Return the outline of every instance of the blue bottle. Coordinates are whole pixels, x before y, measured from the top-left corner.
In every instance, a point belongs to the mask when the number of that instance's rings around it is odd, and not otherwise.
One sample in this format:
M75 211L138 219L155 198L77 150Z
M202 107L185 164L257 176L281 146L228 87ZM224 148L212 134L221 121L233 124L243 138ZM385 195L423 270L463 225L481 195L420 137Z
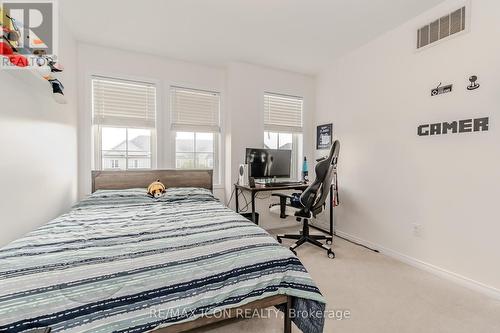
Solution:
M308 177L308 166L307 159L305 156L304 159L302 167L302 179L305 183L306 182L309 180Z

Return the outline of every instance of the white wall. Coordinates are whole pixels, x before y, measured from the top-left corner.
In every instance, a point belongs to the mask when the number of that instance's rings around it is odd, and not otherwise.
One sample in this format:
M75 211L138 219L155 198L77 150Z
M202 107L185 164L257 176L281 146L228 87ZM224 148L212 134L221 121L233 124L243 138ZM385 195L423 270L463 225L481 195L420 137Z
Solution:
M498 128L500 57L500 23L496 14L500 11L500 2L496 0L472 0L471 32L419 52L415 51L417 28L459 7L464 2L448 1L337 61L318 77L316 123L333 122L335 136L341 140L340 172L341 203L336 212L337 230L366 241L394 254L405 256L411 261L417 260L495 288L500 288L500 246L498 240L500 229L498 209L500 194L500 132ZM418 124L456 120L485 116L490 116L490 132L427 137L417 137L416 130ZM453 93L430 98L430 90L441 82L455 84ZM468 77L473 74L478 75L481 89L467 92ZM413 223L422 224L421 237L414 236L412 228Z
M0 71L0 143L0 206L2 229L0 236L0 247L64 212L75 202L77 193L77 131L76 44L70 32L61 24L59 55L60 60L66 71L59 76L65 87L65 93L69 102L67 105L59 105L53 100L50 85L36 80L28 75L14 71L10 72Z
M90 79L92 75L101 75L129 79L143 80L156 83L158 100L157 125L157 139L159 144L157 154L158 158L157 167L161 169L174 167L172 138L168 121L169 113L169 89L171 85L221 92L221 113L225 114L225 69L173 60L167 58L103 47L85 44L80 44L78 49L79 53L79 88L82 93L79 105L80 109L79 142L80 151L79 158L80 171L79 175L80 197L87 195L91 192L92 148L91 117L92 112L91 103L91 92ZM224 199L224 192L222 187L214 191L219 198ZM224 158L224 150L222 154Z
M305 120L304 137L305 154L311 158L314 136L310 120L313 113L315 101L315 81L313 77L241 63L232 63L226 68L215 67L179 61L161 57L86 44L79 44L79 71L80 75L79 88L81 92L79 132L79 174L80 196L89 195L91 188L92 151L90 79L92 75L100 75L150 81L157 84L159 101L158 106L157 137L158 143L158 168L174 168L173 139L168 123L169 111L169 87L173 85L221 92L222 133L221 138L221 185L215 189L216 196L224 201L228 200L237 177L236 171L239 164L243 162L246 147L263 147L263 95L265 91L295 95L304 97L304 116ZM264 227L283 227L283 221L268 214L269 200L259 200L258 210L264 214L261 218Z
M312 125L312 117L315 107L315 79L310 76L242 63L232 63L228 66L227 73L228 110L226 117L226 141L228 145L226 152L226 194L231 193L233 184L238 180L238 165L245 162L245 148L250 147L263 147L264 141L264 102L263 97L265 92L272 92L304 97L304 154L310 161L313 154L313 147L315 135ZM280 219L275 215L268 214L270 200L257 200L257 209L261 216L261 226L265 228L274 228L298 224L291 218L285 221ZM270 195L262 192L259 196L264 197ZM234 208L234 198L231 204ZM272 201L277 202L276 197Z

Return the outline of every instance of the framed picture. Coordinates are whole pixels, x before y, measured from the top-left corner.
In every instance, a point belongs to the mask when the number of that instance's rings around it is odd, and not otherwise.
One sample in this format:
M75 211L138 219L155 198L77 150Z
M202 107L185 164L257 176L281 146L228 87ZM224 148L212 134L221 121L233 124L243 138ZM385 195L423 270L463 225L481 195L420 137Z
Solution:
M317 126L317 141L316 148L317 150L328 149L330 148L332 144L333 130L333 124L329 124L321 125Z

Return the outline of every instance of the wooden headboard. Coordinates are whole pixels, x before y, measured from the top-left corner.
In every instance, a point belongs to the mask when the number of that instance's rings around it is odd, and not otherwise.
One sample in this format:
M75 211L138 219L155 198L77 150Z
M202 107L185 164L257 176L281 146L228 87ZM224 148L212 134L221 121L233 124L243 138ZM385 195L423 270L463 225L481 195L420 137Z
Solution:
M174 187L196 187L208 189L213 192L213 170L142 170L140 171L92 171L92 193L98 190L106 190L136 188L147 188L153 182L159 179L167 188Z

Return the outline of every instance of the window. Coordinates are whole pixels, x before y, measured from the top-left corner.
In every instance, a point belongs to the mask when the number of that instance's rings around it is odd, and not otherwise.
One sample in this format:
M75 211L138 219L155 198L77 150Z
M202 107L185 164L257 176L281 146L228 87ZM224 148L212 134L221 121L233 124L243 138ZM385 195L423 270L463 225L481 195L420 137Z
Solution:
M102 169L147 169L152 167L151 157L151 130L147 129L136 129L130 128L108 127L99 128L98 132L101 139L100 150L102 165Z
M265 128L264 137L264 142L265 148L272 149L279 149L292 150L292 155L291 172L292 178L296 177L300 178L300 167L303 156L302 145L302 128L303 106L303 98L297 97L267 93L264 96L264 124Z
M156 89L154 85L147 83L129 81L98 77L93 77L92 82L94 139L94 169L119 169L123 170L134 169L151 169L154 164L153 158L156 117Z
M172 130L181 131L191 129L191 131L216 132L220 132L220 94L216 92L212 92L176 87L171 87L171 100L172 122Z
M297 97L282 95L267 93L264 94L264 121L265 129L269 131L281 132L302 133L303 100L301 97Z
M293 135L294 134L290 133L265 132L264 138L264 142L265 148L272 149L292 150L293 144Z
M185 169L214 169L214 158L215 146L214 133L188 132L176 132L176 168Z
M301 169L300 168L302 161L303 156L302 145L302 133L285 133L265 131L264 134L264 145L266 149L273 149L292 150L291 178L295 178L300 179L301 175L300 174Z
M175 134L175 167L181 169L213 169L214 173L214 184L220 184L219 169L219 156L218 152L220 132L220 97L219 93L175 87L171 87L171 108L172 130Z

